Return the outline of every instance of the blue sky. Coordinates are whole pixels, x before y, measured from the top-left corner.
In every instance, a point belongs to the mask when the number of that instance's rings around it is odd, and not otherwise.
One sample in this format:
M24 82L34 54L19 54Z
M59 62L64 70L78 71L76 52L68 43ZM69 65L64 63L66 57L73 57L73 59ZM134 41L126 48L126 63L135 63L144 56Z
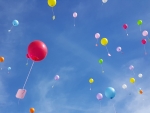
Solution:
M150 31L150 22L149 24L150 13L149 0L143 2L136 0L128 1L130 0L109 0L106 4L102 4L101 0L94 0L92 3L91 0L79 0L73 1L67 0L65 1L57 0L57 4L54 9L56 20L52 21L52 10L47 4L47 0L40 1L38 0L26 0L22 1L14 0L13 1L7 0L0 0L0 55L5 57L5 61L2 65L3 70L0 71L0 113L28 113L30 107L34 107L37 113L91 113L96 112L115 113L113 106L115 104L116 111L123 113L129 112L136 113L148 113L150 110L149 94L150 96L149 84L150 52L149 48L150 46L150 42L147 42L146 47L148 55L144 56L144 49L141 43L142 37L142 32L144 30ZM42 62L35 63L26 86L27 93L24 99L20 101L18 106L18 100L15 96L18 89L22 87L30 68L32 61L26 66L26 56L28 44L34 40L41 40L48 46L48 55ZM102 93L103 95L106 88L112 86L116 91L116 95L114 99L110 100L105 97L101 101L101 108L100 104L96 98L97 93ZM95 46L96 40L94 36L98 31L101 35L100 38L104 37L108 38L109 42L107 46L112 56L110 57L107 56L106 48L99 44L98 48ZM13 27L12 31L8 33L14 19L18 20L20 24L17 27ZM101 65L97 62L101 57L104 61L103 66L105 73L101 73ZM129 27L127 30L129 35L127 38L125 30L121 27L126 22ZM74 28L74 19L72 15L75 10L78 14L76 21L76 25ZM135 86L129 83L129 78L133 76L136 80ZM92 77L95 81L92 85L92 91L89 90L90 86L88 80ZM142 30L141 32L137 22L139 19L143 20ZM122 47L124 54L119 53L115 50L118 46ZM143 95L139 95L136 89L140 87L144 91ZM54 77L57 73L60 77L60 81L54 82ZM135 76L129 69L130 64L134 66ZM125 90L122 89L122 84L127 84L128 88ZM9 74L7 68L9 65L12 69ZM138 77L139 72L143 74L143 78ZM50 87L55 84L54 88Z

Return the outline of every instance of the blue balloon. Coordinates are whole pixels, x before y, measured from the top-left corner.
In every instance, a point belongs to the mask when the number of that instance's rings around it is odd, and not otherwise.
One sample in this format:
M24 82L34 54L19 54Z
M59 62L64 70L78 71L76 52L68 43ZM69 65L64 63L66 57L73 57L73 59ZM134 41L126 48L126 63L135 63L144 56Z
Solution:
M19 24L18 20L13 20L12 24L14 25L12 26L18 26Z
M8 70L11 70L11 67L8 67Z
M105 96L110 99L113 99L115 97L116 93L114 88L110 87L108 87L105 91Z

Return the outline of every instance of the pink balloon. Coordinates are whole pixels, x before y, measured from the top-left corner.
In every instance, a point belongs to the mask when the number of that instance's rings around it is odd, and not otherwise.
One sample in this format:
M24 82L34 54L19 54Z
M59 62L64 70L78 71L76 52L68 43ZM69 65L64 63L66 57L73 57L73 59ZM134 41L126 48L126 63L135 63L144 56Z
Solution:
M57 75L53 78L56 80L59 80L60 79L59 75Z
M98 93L96 97L99 101L100 100L103 98L103 95L100 93Z
M74 19L75 18L77 17L77 13L75 11L73 14Z
M143 36L148 36L148 31L144 30L142 33Z
M16 96L16 98L23 99L25 97L26 91L25 89L18 89Z
M117 52L121 52L122 48L121 47L117 47L116 51L117 49Z
M134 69L134 66L132 65L130 65L129 69L132 70Z
M142 41L142 44L146 44L147 42L147 40L146 39L142 39L141 43Z
M100 38L100 34L98 33L96 33L95 36L96 39Z

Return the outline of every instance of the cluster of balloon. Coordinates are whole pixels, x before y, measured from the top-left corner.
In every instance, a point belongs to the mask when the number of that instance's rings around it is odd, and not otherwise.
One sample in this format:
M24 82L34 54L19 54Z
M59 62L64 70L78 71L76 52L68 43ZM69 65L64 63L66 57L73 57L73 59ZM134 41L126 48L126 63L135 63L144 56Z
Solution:
M53 14L52 19L55 20L55 15L54 14L53 7L55 7L57 2L56 0L48 0L48 4L51 8L52 6L52 12Z
M108 42L108 39L106 38L102 38L101 40L101 44L104 46L106 46L106 51L107 49L108 56L112 56L111 55L108 50L107 46Z
M101 64L102 73L104 73L103 66L102 67L103 59L99 59L99 63Z
M140 32L141 30L141 26L143 22L141 21L143 20L138 20L137 23L138 26L140 26Z
M127 30L128 26L127 24L123 24L123 28L125 29L127 36L128 36Z
M75 25L75 19L77 16L77 12L75 12L73 13L74 21L74 27Z
M18 89L16 96L16 98L21 99L23 99L25 97L26 91L25 89L24 89L28 79L33 66L34 62L38 62L41 61L47 56L48 50L46 46L42 41L36 40L32 42L31 42L28 47L28 55L31 60L33 60L33 62L30 69L24 84L22 89Z
M135 76L134 67L133 65L132 65L130 65L129 68L133 73Z
M11 31L13 27L14 26L18 26L19 25L19 21L17 20L13 20L12 25L12 26L8 31L8 32L12 32Z
M0 61L1 63L4 62L4 57L0 56ZM2 71L2 67L1 65L1 69Z
M60 79L60 76L59 75L55 75L54 80L56 81ZM52 89L54 86L53 84Z
M91 85L93 82L94 84L94 79L92 78L89 79L90 86L90 90L92 90Z
M99 101L102 100L103 96L101 93L98 93L96 96L96 97ZM100 103L100 110L101 108L101 101Z
M150 40L150 38L148 36L148 31L144 30L142 33L143 36L148 38L149 42Z
M29 112L32 113L36 112L35 111L35 109L34 108L30 108Z
M8 74L11 69L11 67L8 67Z
M117 52L121 52L123 55L122 48L121 47L117 47L116 50Z
M147 55L147 51L146 50L145 45L147 42L147 40L146 39L142 39L141 42L144 46L145 55Z
M100 34L98 33L95 34L96 41L97 39L96 46L98 46L98 39L100 38Z
M105 92L105 96L109 99L113 99L115 97L116 93L115 89L113 87L110 87L106 88ZM115 113L116 113L116 110L114 105L113 105Z

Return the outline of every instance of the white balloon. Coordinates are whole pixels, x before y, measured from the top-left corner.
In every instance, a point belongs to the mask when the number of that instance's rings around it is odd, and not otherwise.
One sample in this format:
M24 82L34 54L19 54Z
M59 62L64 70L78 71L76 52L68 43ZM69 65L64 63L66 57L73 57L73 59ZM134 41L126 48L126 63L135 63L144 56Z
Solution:
M142 78L143 75L141 73L137 75L139 76L137 77Z
M126 89L127 87L126 83L125 85L124 83L122 86L123 89Z
M105 3L109 0L102 0L103 3Z

